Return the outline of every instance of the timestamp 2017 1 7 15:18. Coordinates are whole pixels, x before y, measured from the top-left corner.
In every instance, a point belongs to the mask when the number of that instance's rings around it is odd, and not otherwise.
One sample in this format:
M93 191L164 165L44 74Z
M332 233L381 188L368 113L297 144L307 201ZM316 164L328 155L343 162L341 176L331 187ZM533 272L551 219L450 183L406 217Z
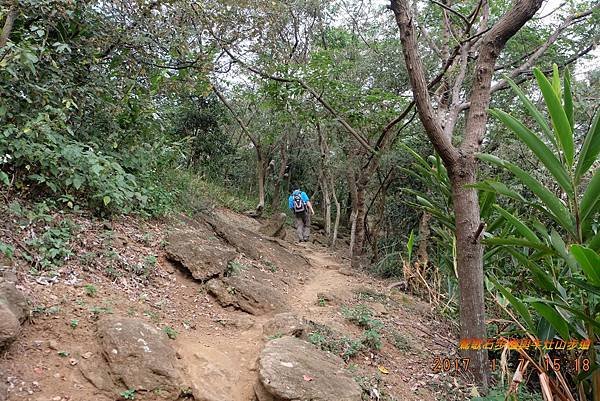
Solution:
M464 372L468 371L470 363L470 358L460 358L456 357L452 358L446 357L434 357L432 368L433 373L448 372ZM580 357L573 360L562 360L558 358L545 358L545 366L546 370L552 370L559 371L562 369L572 369L577 373L590 371L590 362L589 358ZM489 361L491 370L494 371L499 368L500 362L494 358ZM519 363L524 365L525 361L524 358L519 358Z

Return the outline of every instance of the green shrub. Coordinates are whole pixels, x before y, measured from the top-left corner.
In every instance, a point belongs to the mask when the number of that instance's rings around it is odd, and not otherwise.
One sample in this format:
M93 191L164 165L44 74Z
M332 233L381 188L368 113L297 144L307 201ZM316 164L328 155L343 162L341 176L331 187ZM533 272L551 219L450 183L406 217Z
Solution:
M95 296L97 292L97 288L92 284L86 284L84 287L86 294L87 295L91 297L93 297Z
M230 261L225 272L224 275L228 277L232 276L236 276L240 274L245 270L248 269L248 266L238 261Z
M383 327L383 323L379 320L373 318L373 311L364 304L360 304L353 308L342 307L342 313L345 318L361 327L368 329L379 329Z
M58 225L46 227L45 231L38 237L26 241L27 245L36 251L35 260L31 255L24 257L32 262L35 262L35 270L52 270L62 265L66 259L72 255L72 251L69 246L70 241L73 229L73 224L67 220L62 220Z
M173 340L176 339L177 335L179 334L175 329L170 326L165 326L163 329L163 331L169 338Z
M80 203L95 210L107 212L127 212L146 205L147 198L141 191L134 176L125 171L118 160L97 150L92 146L78 141L68 134L67 116L61 109L49 109L39 113L35 118L25 122L24 126L6 125L0 137L0 154L10 155L10 164L6 167L16 173L17 185L21 187L31 187L36 192L42 192L65 200L66 206L74 207L74 203Z
M498 218L485 242L491 249L487 254L495 254L499 261L511 263L509 267L522 272L520 279L505 273L505 263L487 269L487 287L501 305L511 305L520 323L516 330L524 329L529 334L541 339L562 338L565 342L572 338L596 339L600 333L598 321L600 282L598 270L600 263L600 234L597 229L600 193L600 169L594 168L600 152L600 113L596 112L587 133L578 138L574 135L578 127L574 120L574 106L569 72L564 73L562 86L557 65L549 80L540 69L533 69L546 109L540 111L513 82L509 83L532 118L528 124L497 108L490 112L531 151L531 159L544 166L534 173L527 172L517 164L492 155L480 154L480 158L510 173L521 184L510 187L502 183L488 181L478 184L479 188L506 199L506 204L493 206ZM600 369L595 364L588 375L579 375L568 372L583 398L586 391L591 398L599 397ZM586 353L591 361L598 361L599 348L592 345ZM581 147L576 144L575 139L582 139ZM521 286L519 282L527 282L528 286ZM547 110L550 122L544 115Z
M134 400L135 398L136 390L134 389L129 389L120 393L120 396L127 400Z
M362 339L362 343L367 346L371 349L376 350L380 350L382 346L381 338L381 334L377 329L371 328L363 332Z
M5 242L0 241L0 255L5 255L6 257L11 258L14 256L14 247L11 245L3 243Z

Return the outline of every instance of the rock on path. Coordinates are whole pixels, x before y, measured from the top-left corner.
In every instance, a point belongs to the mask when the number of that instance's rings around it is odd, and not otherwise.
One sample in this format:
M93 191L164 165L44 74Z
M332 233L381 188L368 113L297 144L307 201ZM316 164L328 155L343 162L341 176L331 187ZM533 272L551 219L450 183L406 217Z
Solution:
M15 286L13 282L0 281L0 349L12 342L21 331L21 325L26 319L28 315L28 311L27 302L25 298Z
M199 227L191 229L174 229L167 237L168 244L166 247L166 254L169 260L179 263L190 272L195 279L203 281L222 274L226 269L229 262L233 260L237 255L236 250L232 247L221 242L215 235L213 231L205 227Z
M98 358L89 359L87 363L80 363L80 369L87 379L100 389L113 392L122 385L129 389L148 391L159 389L163 392L178 397L181 386L180 378L176 365L176 353L169 343L166 335L144 321L137 319L117 317L106 317L98 322L98 340L102 350L102 355L108 364L108 373L103 366L103 361Z
M231 306L244 311L253 315L262 315L269 312L282 311L288 309L287 302L282 294L274 284L274 280L280 280L273 276L254 268L250 268L234 276L212 279L206 283L208 292L215 297L218 303L223 307L227 307ZM278 285L282 286L284 285L281 281Z
M309 343L294 337L284 337L268 342L259 357L259 380L255 387L256 398L260 401L361 401L361 388L344 369L344 363L339 357L321 351Z
M264 223L259 230L260 233L268 236L283 239L285 239L286 235L286 213L280 213L275 215Z
M304 333L306 326L302 319L293 313L289 312L277 314L263 325L263 333L266 338L287 336L300 337Z

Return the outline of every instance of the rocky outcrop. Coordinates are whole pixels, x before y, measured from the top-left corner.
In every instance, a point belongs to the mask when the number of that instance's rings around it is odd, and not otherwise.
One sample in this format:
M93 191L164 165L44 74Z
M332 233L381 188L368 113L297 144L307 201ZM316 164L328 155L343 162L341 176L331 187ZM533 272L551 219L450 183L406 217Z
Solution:
M207 290L217 301L221 306L226 307L230 306L244 311L253 315L262 315L270 312L283 311L287 309L287 303L282 293L278 290L274 284L274 280L278 279L257 269L251 268L233 276L213 279L207 282L206 286Z
M263 326L263 333L266 338L287 336L300 337L304 332L306 327L302 319L290 312L286 312L284 313L276 314L272 319L266 322Z
M21 331L21 325L26 319L29 313L26 299L16 287L14 283L1 279L0 284L0 349L11 343Z
M339 357L321 351L309 343L294 337L285 337L267 342L259 358L259 380L255 387L256 398L261 401L361 401L361 387L354 381L343 367L343 362Z
M97 330L98 341L102 351L101 357L96 356L80 363L80 368L84 376L98 388L107 391L124 386L128 389L134 389L138 391L152 391L158 389L165 394L177 398L182 387L180 377L176 367L176 353L170 345L168 336L142 320L129 318L113 317L108 317L98 321ZM102 365L108 364L108 370Z
M197 228L175 229L168 234L167 239L166 254L168 259L179 264L189 271L195 279L205 281L221 274L226 270L228 263L237 257L237 253L234 248L223 243L217 238L212 230L202 226L198 226Z
M268 236L283 239L285 239L286 235L286 224L285 226L286 218L286 213L280 213L275 215L264 223L259 230L260 233Z
M289 272L304 272L308 265L308 261L301 254L288 250L288 243L278 238L268 238L255 232L245 228L240 224L231 224L215 215L203 217L203 222L208 225L213 229L215 234L227 244L233 247L240 253L253 260L272 263L279 268L284 268Z

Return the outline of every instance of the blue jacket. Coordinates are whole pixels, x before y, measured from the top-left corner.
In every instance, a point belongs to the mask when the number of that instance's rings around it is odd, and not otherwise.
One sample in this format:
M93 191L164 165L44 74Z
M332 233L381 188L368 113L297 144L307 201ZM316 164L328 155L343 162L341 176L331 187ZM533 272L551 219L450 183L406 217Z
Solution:
M309 199L308 195L304 192L299 190L296 190L289 196L288 201L288 205L289 209L293 210L294 208L293 203L293 199L295 194L300 193L302 201L306 204L308 201L309 203Z

